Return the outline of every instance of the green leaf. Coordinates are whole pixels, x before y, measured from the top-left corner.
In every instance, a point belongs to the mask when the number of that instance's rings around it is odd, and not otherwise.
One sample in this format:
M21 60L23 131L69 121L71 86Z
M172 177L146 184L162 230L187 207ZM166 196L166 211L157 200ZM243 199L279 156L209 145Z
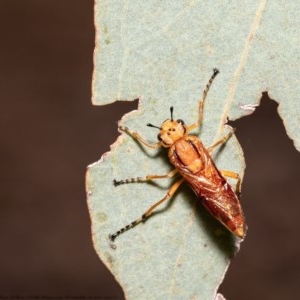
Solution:
M208 1L113 1L97 0L95 8L96 37L95 68L93 83L93 102L98 106L121 100L140 99L138 111L132 112L123 117L121 124L139 133L150 142L156 142L156 130L144 126L149 122L159 126L169 115L169 107L174 105L174 117L182 119L188 124L195 122L198 112L198 101L214 67L220 68L220 73L213 83L206 100L203 125L198 133L204 145L208 146L226 134L228 129L224 124L228 118L233 120L252 113L259 102L262 91L267 91L271 97L280 103L279 112L284 121L289 136L294 139L296 147L300 150L299 116L300 107L296 102L299 92L299 80L295 73L299 63L298 44L300 21L297 15L300 8L299 2L233 1L212 2ZM87 178L88 203L91 216L94 246L100 258L112 272L123 288L127 299L213 299L230 261L239 245L235 238L208 214L187 186L183 186L169 202L145 222L119 236L113 245L108 239L109 235L139 217L155 202L164 196L173 180L157 180L154 184L144 183L113 186L113 179L123 179L154 174L166 174L171 168L165 151L157 151L139 146L129 135L122 134L101 160L88 167ZM245 166L242 151L234 136L213 156L220 169L231 170L243 174Z

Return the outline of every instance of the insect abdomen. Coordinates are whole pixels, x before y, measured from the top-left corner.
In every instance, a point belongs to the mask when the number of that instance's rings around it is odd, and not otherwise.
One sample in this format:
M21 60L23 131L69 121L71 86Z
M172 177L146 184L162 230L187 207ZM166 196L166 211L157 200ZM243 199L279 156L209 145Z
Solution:
M244 216L242 210L239 200L237 196L234 192L229 184L224 179L225 183L220 189L217 193L208 193L200 187L196 187L192 185L193 189L200 199L203 205L211 214L214 217L218 220L227 228L236 235L241 238L244 238L246 232Z
M217 169L208 152L197 137L193 136L185 136L185 137L175 142L169 151L169 158L171 163L175 166L178 171L186 180L200 199L202 203L209 212L227 228L236 235L243 238L245 234L245 223L242 210L237 196L231 187Z

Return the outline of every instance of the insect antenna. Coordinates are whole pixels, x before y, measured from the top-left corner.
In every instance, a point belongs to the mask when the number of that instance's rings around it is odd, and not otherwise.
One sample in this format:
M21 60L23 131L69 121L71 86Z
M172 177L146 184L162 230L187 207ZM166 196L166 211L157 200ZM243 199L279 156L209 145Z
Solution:
M150 127L156 128L160 130L162 129L162 128L149 123L148 122L147 126Z
M173 123L173 106L170 107L171 120Z

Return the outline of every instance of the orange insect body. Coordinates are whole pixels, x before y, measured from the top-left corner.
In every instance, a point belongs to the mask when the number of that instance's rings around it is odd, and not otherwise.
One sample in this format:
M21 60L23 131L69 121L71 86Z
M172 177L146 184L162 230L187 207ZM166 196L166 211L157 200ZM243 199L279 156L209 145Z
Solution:
M227 141L233 135L233 129L229 134L218 141L209 148L205 148L201 142L196 136L187 134L192 130L200 126L202 121L204 100L214 77L218 74L218 70L214 68L214 72L209 81L203 93L203 96L199 103L199 114L197 122L189 126L185 125L181 119L173 120L173 107L171 107L171 119L167 119L160 127L151 124L147 124L148 126L158 128L160 131L158 135L158 143L151 144L144 140L138 133L131 131L126 127L120 127L120 129L126 132L138 141L146 146L153 148L163 147L169 148L168 155L171 163L176 168L166 175L149 175L144 178L141 177L128 179L118 181L114 180L116 186L121 184L132 183L164 178L171 178L178 172L182 177L177 181L173 185L162 199L150 207L141 217L109 236L112 240L125 231L135 226L150 216L155 208L173 195L183 181L187 181L201 201L205 208L230 231L240 238L244 238L246 231L246 226L242 210L238 196L240 188L240 178L238 174L230 171L218 170L210 156L215 147ZM237 192L236 194L223 176L227 176L237 180Z
M209 212L226 227L238 237L243 238L245 234L245 223L240 203L236 194L224 178L216 167L207 150L196 136L188 135L177 140L169 149L169 157L170 161L175 167L181 175L189 184L200 199L202 203Z

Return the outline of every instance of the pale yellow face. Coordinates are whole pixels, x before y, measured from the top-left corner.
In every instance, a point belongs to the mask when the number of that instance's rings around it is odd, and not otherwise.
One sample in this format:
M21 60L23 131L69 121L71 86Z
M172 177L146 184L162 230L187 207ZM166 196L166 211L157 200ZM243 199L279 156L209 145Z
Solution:
M177 140L181 138L186 134L187 128L183 121L181 120L172 120L168 119L161 125L160 129L160 133L158 135L158 139L161 143L163 147L171 147Z

